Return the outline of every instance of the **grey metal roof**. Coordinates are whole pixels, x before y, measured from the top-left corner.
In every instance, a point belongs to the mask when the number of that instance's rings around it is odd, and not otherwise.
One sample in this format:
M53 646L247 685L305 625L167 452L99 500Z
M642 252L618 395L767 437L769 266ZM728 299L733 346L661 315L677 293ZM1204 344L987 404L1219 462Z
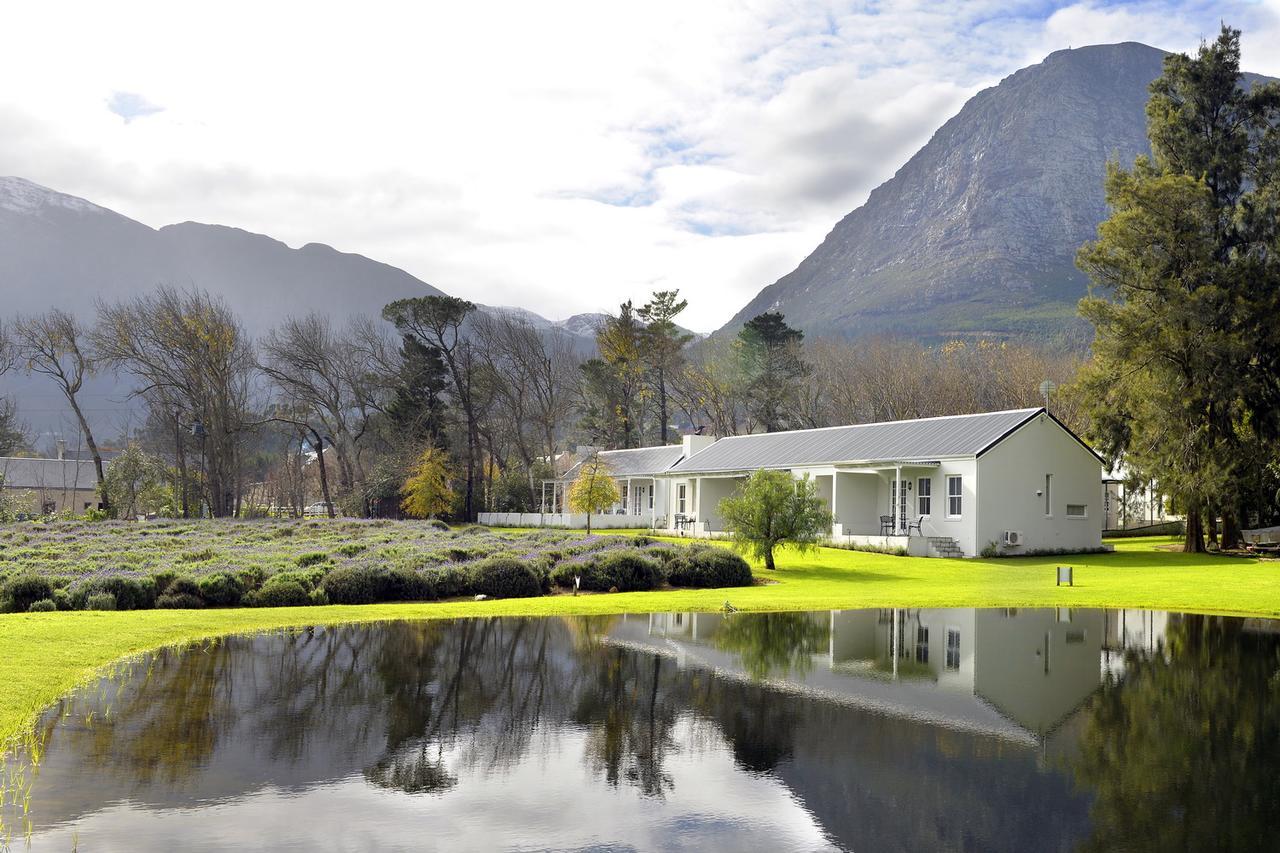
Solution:
M1031 408L998 412L728 437L721 439L672 468L671 474L754 470L758 468L789 468L808 465L905 460L935 460L946 457L975 456L1033 417L1041 409Z
M623 450L601 451L599 456L609 468L614 478L650 476L667 471L683 457L683 445L669 445L663 446ZM568 469L561 479L572 480L576 478L585 460Z
M96 473L92 461L12 457L0 457L0 472L6 488L59 490L72 489L94 490L97 485Z

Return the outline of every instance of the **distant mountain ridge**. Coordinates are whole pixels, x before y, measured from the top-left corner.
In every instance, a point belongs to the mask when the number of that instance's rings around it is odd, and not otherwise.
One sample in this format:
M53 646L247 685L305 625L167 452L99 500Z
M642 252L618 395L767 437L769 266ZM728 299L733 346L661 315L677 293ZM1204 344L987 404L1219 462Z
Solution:
M1075 308L1087 289L1086 277L1074 266L1076 252L1107 215L1103 186L1106 160L1117 157L1124 165L1150 150L1144 123L1149 85L1161 72L1165 51L1131 42L1058 51L973 96L893 177L874 190L864 204L847 215L795 270L761 291L723 329L731 332L762 311L783 311L789 323L810 334L852 337L883 333L927 340L981 336L1083 339L1086 329ZM1248 85L1263 78L1246 74Z
M185 222L155 229L89 201L15 177L0 177L0 291L6 296L0 309L4 314L38 312L57 304L74 312L90 312L94 298L110 300L143 293L159 284L200 287L225 299L253 334L261 334L288 316L317 311L341 318L358 312L377 317L384 305L396 299L426 295L443 295L443 291L394 266L313 242L296 249L270 237L228 226ZM590 340L601 315L579 315L553 322L525 309L514 309L536 329L558 329L571 336Z

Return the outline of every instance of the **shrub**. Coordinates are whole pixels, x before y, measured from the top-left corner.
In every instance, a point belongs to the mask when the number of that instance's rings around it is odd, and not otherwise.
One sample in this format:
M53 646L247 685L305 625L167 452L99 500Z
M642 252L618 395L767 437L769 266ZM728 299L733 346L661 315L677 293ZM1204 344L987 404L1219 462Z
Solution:
M157 594L161 595L165 593L170 585L178 576L178 572L171 569L165 569L152 574L153 580L156 586Z
M50 598L44 598L35 601L30 604L27 611L33 613L44 612L53 612L58 609L54 600Z
M990 541L980 550L980 556L984 558L995 558L1001 556L1001 550L999 544L994 541Z
M99 522L108 520L110 518L109 513L105 510L91 507L84 512L84 520L90 522Z
M493 598L511 598L539 596L542 592L542 583L538 573L528 565L517 559L505 557L497 557L484 560L472 570L472 587L475 592Z
M255 606L268 607L291 606L300 606L310 604L311 600L308 590L296 579L283 572L268 579L261 588L253 596L252 602Z
M336 604L368 604L380 600L381 582L378 571L373 566L351 566L338 568L329 573L322 581L322 587L329 601Z
M241 569L235 572L235 576L239 581L246 592L259 589L265 583L266 577L266 573L264 569L258 566L254 566Z
M115 598L117 610L140 610L154 607L157 595L155 581L149 577L121 577L117 576L98 580L94 582L95 591L109 591Z
M198 594L209 604L215 606L234 606L240 603L245 591L245 585L238 577L228 572L219 572L201 578L198 583Z
M303 568L311 567L330 560L330 556L322 552L313 552L300 555L295 559L295 563L298 567Z
M753 584L753 576L749 565L741 556L725 549L717 547L704 547L689 550L672 561L667 568L667 580L671 585L680 587L709 588L747 586Z
M73 610L74 608L69 592L65 589L55 589L53 595L53 600L58 610L63 611Z
M169 592L157 599L156 604L157 608L172 609L200 609L205 607L205 601L197 595L184 592Z
M346 557L353 557L362 552L368 547L364 544L360 543L347 543L335 549L334 553Z
M38 601L51 598L53 594L53 586L47 578L29 574L24 574L13 578L6 583L3 590L3 597L10 599L14 612L27 612L31 605Z
M115 596L108 592L99 592L88 596L85 603L84 609L94 611L113 611L117 609Z
M456 566L445 566L417 573L424 583L426 591L426 598L438 600L457 597L470 593L472 580L471 573L462 567Z
M321 586L330 604L366 604L379 602L425 600L433 597L431 587L421 575L407 567L388 568L372 565L358 565L335 569L324 577Z
M435 518L426 520L425 525L430 529L440 531L447 531L450 529L448 524L441 520Z
M650 590L656 588L661 582L660 565L658 561L634 550L618 551L557 566L552 573L553 581L563 587L572 588L575 575L581 578L580 589L592 591L627 591Z

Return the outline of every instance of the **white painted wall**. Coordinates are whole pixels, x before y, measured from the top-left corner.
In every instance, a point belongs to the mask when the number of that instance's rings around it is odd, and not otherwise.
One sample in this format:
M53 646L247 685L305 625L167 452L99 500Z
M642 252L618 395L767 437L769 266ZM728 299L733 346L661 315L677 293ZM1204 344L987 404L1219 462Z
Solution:
M941 460L940 466L932 468L903 468L904 481L910 476L912 486L909 496L907 517L913 522L919 517L918 479L928 477L931 482L931 511L922 524L922 535L954 538L966 556L974 556L980 546L975 546L975 520L978 515L978 470L976 461L972 458ZM948 517L947 482L950 476L960 476L962 489L961 512L958 517ZM887 514L890 504L890 489L887 481L883 484L881 505Z
M1014 554L1040 548L1084 549L1100 547L1103 516L1101 488L1102 467L1099 461L1049 417L1042 415L1006 438L977 461L979 488L974 548L963 546L966 554L975 554L990 541L1000 541L1003 530L1018 530L1023 534L1026 545L1007 551ZM1037 490L1043 491L1045 474L1052 474L1050 516L1045 515L1043 495L1036 495ZM1066 504L1086 505L1087 518L1066 518Z
M718 507L720 501L734 493L745 479L744 477L706 477L697 479L697 506L696 515L697 521L705 525L702 529L709 531L721 531L725 529L723 517L720 515Z
M839 472L834 476L838 479L835 486L836 494L836 522L842 525L845 533L879 534L878 517L881 513L878 501L881 479L876 473L849 473Z

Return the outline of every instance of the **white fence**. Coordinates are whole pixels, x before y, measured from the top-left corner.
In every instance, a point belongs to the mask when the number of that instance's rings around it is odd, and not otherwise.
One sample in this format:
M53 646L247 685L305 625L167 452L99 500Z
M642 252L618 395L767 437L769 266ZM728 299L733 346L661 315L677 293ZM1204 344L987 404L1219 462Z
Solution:
M478 514L478 522L483 525L499 527L536 527L581 529L587 527L587 517L585 513L501 513L483 512ZM649 529L651 523L651 515L591 514L591 525L592 529L637 528Z

